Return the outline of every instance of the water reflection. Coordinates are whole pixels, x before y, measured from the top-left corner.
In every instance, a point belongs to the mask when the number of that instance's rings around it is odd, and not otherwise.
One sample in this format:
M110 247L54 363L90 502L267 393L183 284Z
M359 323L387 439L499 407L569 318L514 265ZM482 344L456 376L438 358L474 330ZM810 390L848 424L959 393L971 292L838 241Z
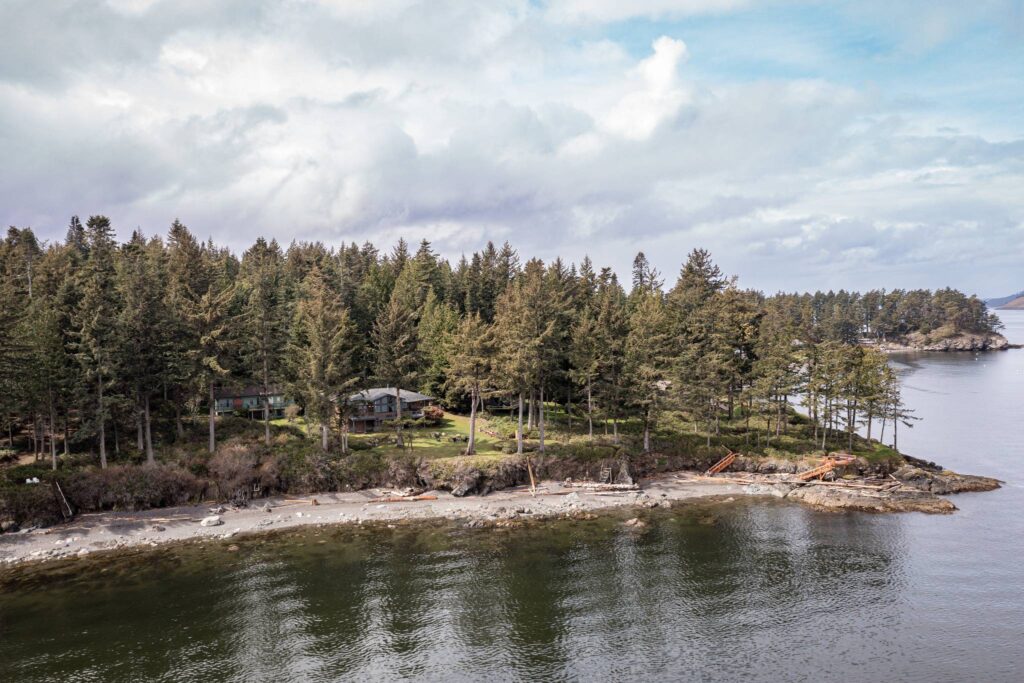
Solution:
M464 531L448 527L312 531L262 542L241 540L238 553L219 546L162 552L142 567L130 559L95 576L54 587L37 578L7 585L0 600L3 680L392 680L398 678L461 680L554 680L705 677L755 679L767 674L862 666L855 654L870 646L878 653L878 625L898 623L904 577L900 519L821 514L791 505L743 502L653 515L649 527L635 532L614 518L508 531ZM823 650L810 646L825 633L834 646Z

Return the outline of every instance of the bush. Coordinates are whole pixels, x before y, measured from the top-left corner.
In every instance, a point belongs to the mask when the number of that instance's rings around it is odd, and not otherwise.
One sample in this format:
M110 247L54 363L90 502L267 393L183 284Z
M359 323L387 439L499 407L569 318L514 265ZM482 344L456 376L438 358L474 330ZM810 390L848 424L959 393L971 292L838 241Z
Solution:
M437 426L441 424L444 417L444 413L442 409L436 406L426 406L423 411L423 421L426 426Z
M206 483L180 467L165 465L148 466L113 466L103 470L99 469L76 472L59 479L66 497L76 511L133 510L180 505L201 500L206 488Z
M63 519L61 512L49 483L45 481L37 485L18 484L11 484L0 487L0 521L12 520L22 527L34 525L48 525L56 523Z
M217 490L219 498L238 503L248 502L255 484L260 484L260 474L257 468L259 460L256 454L248 447L242 444L233 443L222 446L208 463L208 470Z

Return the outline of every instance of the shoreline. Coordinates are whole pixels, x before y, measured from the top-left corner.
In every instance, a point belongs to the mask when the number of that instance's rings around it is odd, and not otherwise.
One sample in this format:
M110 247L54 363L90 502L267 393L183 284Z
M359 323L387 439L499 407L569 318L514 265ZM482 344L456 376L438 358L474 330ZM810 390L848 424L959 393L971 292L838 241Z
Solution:
M274 531L324 525L427 521L459 522L468 527L516 527L530 520L591 517L593 513L621 508L670 508L682 503L741 497L774 497L824 510L890 513L913 511L944 514L958 509L948 500L930 491L902 484L885 488L855 484L810 482L801 484L786 480L785 475L726 473L710 478L691 472L675 472L645 480L639 489L598 490L592 486L549 481L539 482L535 496L527 486L505 489L482 496L457 497L446 491L429 491L405 498L388 489L319 494L299 498L279 497L265 499L243 508L228 508L217 504L126 512L87 513L61 525L0 535L0 569L70 560L179 543L222 541Z

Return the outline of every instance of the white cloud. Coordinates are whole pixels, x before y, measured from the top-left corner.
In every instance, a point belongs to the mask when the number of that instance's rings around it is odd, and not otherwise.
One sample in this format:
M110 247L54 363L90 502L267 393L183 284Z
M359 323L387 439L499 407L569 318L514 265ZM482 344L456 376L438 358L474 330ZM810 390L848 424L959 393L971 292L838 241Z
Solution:
M539 9L525 0L483 5L445 0L362 3L238 1L213 10L181 0L111 14L96 4L90 21L69 23L56 5L28 2L16 19L38 33L38 52L0 45L0 155L0 219L59 239L70 214L108 213L125 236L135 226L159 233L177 216L197 231L243 250L259 233L290 239L372 240L386 247L400 236L431 239L448 256L507 238L525 254L578 260L586 253L625 272L635 251L643 249L671 279L690 248L707 245L727 270L762 288L958 284L999 292L1018 268L1009 257L1024 248L1024 144L1019 138L987 139L961 116L950 129L943 109L901 110L875 89L815 78L698 80L683 35L660 37L639 56L600 32L550 20L554 13L593 23L622 17L618 4L555 3ZM643 2L628 11L653 16L679 7ZM970 260L1007 265L981 277L968 271ZM686 4L684 12L724 11L734 3Z
M615 0L554 0L548 4L548 15L551 20L559 22L599 23L621 21L638 17L653 19L682 17L701 14L720 13L740 8L751 4L750 0L633 0L629 1Z
M679 65L687 59L687 50L683 41L663 36L652 43L654 54L640 62L635 71L640 80L639 88L628 93L609 111L603 122L606 129L632 140L646 140L658 126L676 114L687 100L686 90L680 86L677 72Z

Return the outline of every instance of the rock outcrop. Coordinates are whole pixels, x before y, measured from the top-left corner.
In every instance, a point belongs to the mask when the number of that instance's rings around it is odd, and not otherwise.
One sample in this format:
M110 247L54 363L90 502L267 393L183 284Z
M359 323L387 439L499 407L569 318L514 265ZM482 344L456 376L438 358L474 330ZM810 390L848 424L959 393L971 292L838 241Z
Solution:
M1002 334L960 334L938 339L933 339L921 333L913 333L902 339L892 342L884 342L878 345L879 350L897 352L901 351L974 352L1004 350L1011 348L1009 341Z
M908 486L921 491L942 495L965 492L975 492L988 491L1000 488L1000 481L992 478L973 475L964 475L949 471L925 469L911 463L900 468L893 473L894 477Z
M851 510L867 512L907 512L950 513L958 509L951 502L934 494L922 491L895 491L880 493L872 491L835 487L809 485L800 487L794 490L786 497L818 508L837 510Z

